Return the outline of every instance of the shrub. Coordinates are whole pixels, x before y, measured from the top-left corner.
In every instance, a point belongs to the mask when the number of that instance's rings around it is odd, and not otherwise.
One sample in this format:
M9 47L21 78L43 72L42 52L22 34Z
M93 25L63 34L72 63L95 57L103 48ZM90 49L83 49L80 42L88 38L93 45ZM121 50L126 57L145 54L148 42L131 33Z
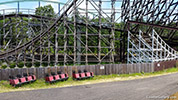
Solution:
M50 65L52 67L53 67L55 63L51 62Z
M26 63L26 65L28 68L32 67L32 63Z
M24 67L24 63L23 62L19 62L18 65L19 68L23 68Z
M7 68L7 65L3 65L1 66L3 69Z
M34 65L35 67L39 67L40 66L40 62L35 62Z
M46 67L47 65L48 67L48 63L42 63L42 66Z
M16 67L16 63L12 63L8 66L11 68L15 68Z

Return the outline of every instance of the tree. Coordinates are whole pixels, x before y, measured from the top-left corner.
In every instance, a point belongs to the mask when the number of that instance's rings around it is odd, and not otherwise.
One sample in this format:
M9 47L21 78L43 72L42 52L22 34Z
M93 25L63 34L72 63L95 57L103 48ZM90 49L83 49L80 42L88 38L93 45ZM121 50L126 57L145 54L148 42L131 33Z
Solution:
M37 15L49 17L55 17L55 14L54 9L51 5L47 5L45 6L41 7L43 6L41 6L37 8L36 7L35 14Z

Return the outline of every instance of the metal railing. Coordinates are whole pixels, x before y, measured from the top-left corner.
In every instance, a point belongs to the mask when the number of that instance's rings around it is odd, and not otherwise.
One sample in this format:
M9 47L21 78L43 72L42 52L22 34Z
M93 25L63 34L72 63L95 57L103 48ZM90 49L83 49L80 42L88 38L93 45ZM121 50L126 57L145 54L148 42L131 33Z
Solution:
M148 35L143 33L140 29L139 31L139 35L133 35L129 30L128 33L128 39L127 56L127 62L130 63L143 63L156 62L161 61L172 60L178 58L178 56L177 51L172 48L163 40L162 39L157 33L154 29L153 29L151 34Z

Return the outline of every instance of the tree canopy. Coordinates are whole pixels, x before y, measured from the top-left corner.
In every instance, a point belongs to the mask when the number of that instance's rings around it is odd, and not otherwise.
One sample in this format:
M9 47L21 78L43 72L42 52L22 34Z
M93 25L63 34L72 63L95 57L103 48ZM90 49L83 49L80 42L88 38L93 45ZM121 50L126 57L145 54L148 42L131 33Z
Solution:
M37 8L36 7L35 14L37 15L49 17L54 17L55 15L54 9L51 5L47 5L45 6L41 6Z

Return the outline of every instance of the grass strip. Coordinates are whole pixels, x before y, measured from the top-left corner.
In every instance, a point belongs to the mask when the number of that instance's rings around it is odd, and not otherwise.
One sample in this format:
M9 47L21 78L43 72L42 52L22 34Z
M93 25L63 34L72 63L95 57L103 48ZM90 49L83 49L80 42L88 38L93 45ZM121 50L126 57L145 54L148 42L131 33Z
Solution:
M138 79L152 77L163 75L165 75L178 72L178 68L169 68L171 69L166 69L162 71L155 72L149 73L143 73L145 72L139 73L124 74L120 74L104 75L98 75L93 78L84 80L76 81L77 80L72 80L71 76L67 81L52 83L54 84L45 83L45 81L44 79L40 79L35 82L31 84L27 84L23 85L20 87L16 88L11 86L8 81L0 81L0 93L8 92L21 91L31 90L40 89L57 88L61 87L65 87L81 85L92 84L107 82L121 81L128 80Z

